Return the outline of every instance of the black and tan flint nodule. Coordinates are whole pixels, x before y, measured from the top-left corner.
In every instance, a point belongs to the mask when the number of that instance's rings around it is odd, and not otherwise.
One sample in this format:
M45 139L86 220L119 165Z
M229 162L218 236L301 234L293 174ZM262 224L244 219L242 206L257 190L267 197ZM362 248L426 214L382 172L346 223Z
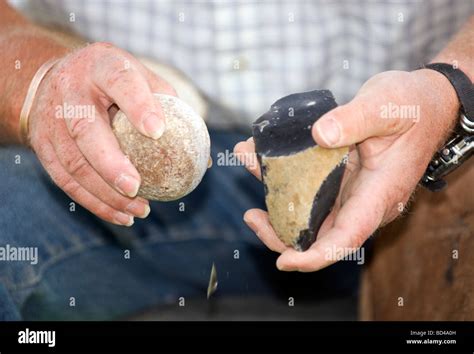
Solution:
M282 98L275 102L267 112L254 122L252 126L257 155L260 163L270 221L278 237L287 245L301 251L307 250L316 239L317 232L326 217L332 209L339 192L348 152L348 148L327 149L316 145L311 133L312 125L323 115L338 105L329 90L318 90L309 92L293 94Z

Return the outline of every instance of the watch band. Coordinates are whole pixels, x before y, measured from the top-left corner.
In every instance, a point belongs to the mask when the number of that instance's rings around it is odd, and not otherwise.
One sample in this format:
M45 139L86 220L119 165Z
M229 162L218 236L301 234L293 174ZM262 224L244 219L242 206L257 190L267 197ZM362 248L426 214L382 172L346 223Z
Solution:
M471 157L474 153L474 85L464 72L451 65L444 63L434 63L424 66L423 68L437 71L445 76L450 82L455 90L460 103L459 122L458 128L439 152L436 153L428 166L424 175L421 181L422 185L432 191L437 191L442 189L446 186L446 182L442 178L454 170Z

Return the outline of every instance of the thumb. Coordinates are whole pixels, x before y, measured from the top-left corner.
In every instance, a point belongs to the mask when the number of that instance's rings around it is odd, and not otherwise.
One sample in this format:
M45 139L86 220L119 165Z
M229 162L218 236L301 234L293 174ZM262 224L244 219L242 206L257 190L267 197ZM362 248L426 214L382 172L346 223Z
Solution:
M319 118L312 128L312 134L317 143L323 147L334 148L355 144L363 141L370 137L379 136L387 136L398 132L401 128L400 119L396 118L382 118L380 109L377 109L378 105L371 102L368 104L365 98L357 97L347 104L337 107Z

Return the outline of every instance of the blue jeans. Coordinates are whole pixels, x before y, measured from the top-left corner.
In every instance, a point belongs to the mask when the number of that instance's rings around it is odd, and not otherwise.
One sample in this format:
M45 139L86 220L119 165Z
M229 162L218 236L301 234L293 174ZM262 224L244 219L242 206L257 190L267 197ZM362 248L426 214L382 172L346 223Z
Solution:
M199 187L190 195L179 201L151 204L152 212L146 220L137 220L133 228L119 227L102 221L78 205L71 211L71 200L53 184L33 153L23 148L3 147L0 151L0 246L38 247L38 263L14 261L0 261L0 320L117 319L139 313L158 305L177 303L179 298L205 298L212 262L216 264L219 282L215 296L240 296L257 295L274 297L303 296L318 299L354 293L357 283L357 268L354 263L345 262L313 274L283 273L275 268L276 254L266 249L242 221L243 212L250 207L264 207L263 186L242 167L215 166L208 171ZM242 134L211 130L212 154L215 163L217 153L232 150L235 143L245 138Z

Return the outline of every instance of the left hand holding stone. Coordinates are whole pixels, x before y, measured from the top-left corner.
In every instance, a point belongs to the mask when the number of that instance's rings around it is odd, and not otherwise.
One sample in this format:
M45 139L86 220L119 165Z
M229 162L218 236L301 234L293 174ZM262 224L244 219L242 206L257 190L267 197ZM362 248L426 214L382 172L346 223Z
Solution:
M353 100L328 112L315 123L312 131L315 141L322 147L331 148L350 146L349 159L339 195L333 210L327 217L319 231L316 242L305 252L299 252L283 244L276 235L265 211L257 209L248 210L243 217L245 221L268 248L281 254L276 263L279 270L309 272L319 270L337 261L336 255L328 253L332 250L354 250L360 247L379 227L392 221L403 211L434 153L447 137L456 120L459 104L454 90L445 77L437 72L425 69L412 72L390 71L375 75L363 85ZM256 153L253 139L236 144L235 152L239 157ZM260 165L246 165L249 171L261 180ZM244 158L243 161L256 161L256 158Z

